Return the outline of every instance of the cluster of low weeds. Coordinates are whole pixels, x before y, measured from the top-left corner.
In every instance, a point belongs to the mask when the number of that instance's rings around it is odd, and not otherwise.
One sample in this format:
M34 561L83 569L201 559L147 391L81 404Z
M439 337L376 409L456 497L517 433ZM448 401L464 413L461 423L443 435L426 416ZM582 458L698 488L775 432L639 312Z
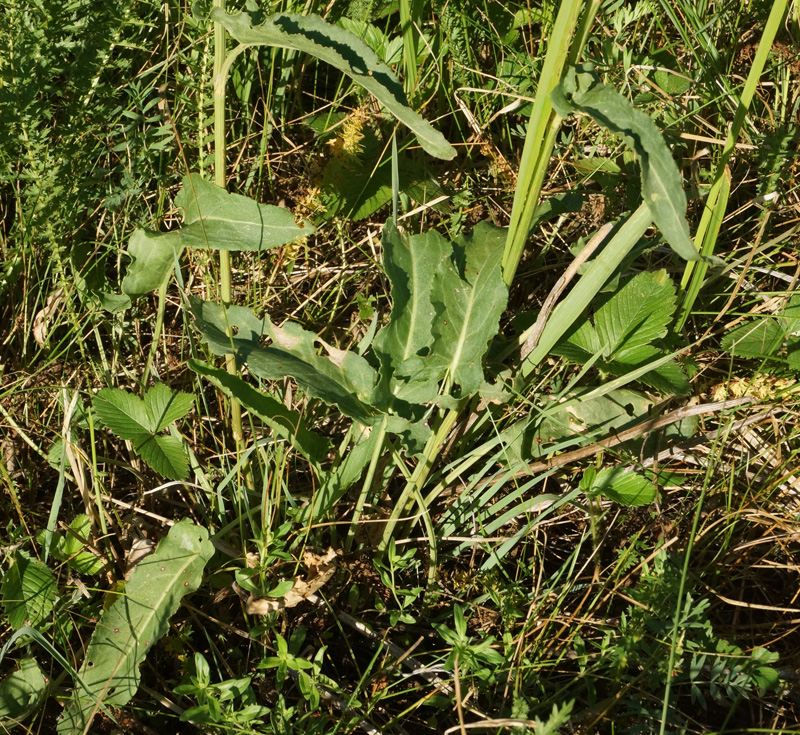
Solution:
M29 328L21 354L5 356L3 485L7 487L0 596L6 621L0 652L0 723L10 731L254 732L464 732L471 725L500 732L732 732L789 726L793 718L791 631L772 631L791 555L790 541L739 559L772 570L776 594L745 582L731 556L744 536L762 528L746 514L773 513L794 452L781 455L782 434L750 471L729 458L735 420L790 399L800 361L800 299L785 287L783 234L766 241L771 210L757 209L748 223L768 245L743 258L726 240L725 215L750 195L775 203L794 129L776 132L758 189L736 195L734 150L769 55L757 55L732 112L730 132L702 171L694 160L689 185L661 129L675 121L651 93L690 94L679 53L654 52L633 64L630 29L657 12L653 3L562 2L508 12L486 5L503 71L526 109L502 146L480 131L472 139L446 119L434 125L419 112L436 95L461 100L452 68L441 90L430 86L432 50L466 62L481 13L432 4L442 29L434 34L419 2L395 3L352 3L323 17L248 6L241 13L199 4L183 18L199 39L180 62L205 61L217 118L202 106L197 162L191 166L175 125L191 125L191 113L131 84L138 106L114 151L138 162L93 207L130 226L114 238L113 259L84 244L70 248L57 216L72 217L77 189L52 180L58 149L36 123L51 112L35 94L6 94L47 44L23 7L11 8L21 39L3 72L10 124L4 136L3 248L8 251L0 298L14 333ZM226 146L252 99L259 58L270 58L279 85L269 114L290 109L286 91L319 61L319 90L333 97L342 80L355 83L356 112L320 111L300 127L315 152L288 207L264 204L253 182L265 164L242 165L243 150L265 152L249 137L237 155ZM133 6L96 19L93 31L82 37L80 2L40 12L73 15L67 32L88 40L84 52L103 48L102 22L117 29L96 72L75 76L82 103L106 88L105 74L152 35ZM180 155L181 184L158 190L158 212L174 218L115 216L148 196L147 177L171 177L170 153ZM504 194L502 204L480 193L489 175L474 174L459 192L465 158L455 140L479 146ZM34 400L13 393L43 366L58 377L42 421ZM787 11L778 0L759 10L759 42L769 50ZM616 67L649 73L647 91L630 100ZM607 220L586 228L589 190L603 185ZM575 160L575 176L555 192L554 154ZM724 619L737 595L751 622L745 635ZM87 153L87 139L64 124L63 149ZM41 465L24 488L16 467L27 452ZM746 286L763 299L723 319ZM492 218L475 223L468 213L477 198ZM13 144L31 159L15 168L8 160ZM227 165L243 185L229 192ZM522 54L537 30L538 54ZM699 209L688 218L686 188ZM98 181L112 170L92 163ZM785 535L793 515L775 524ZM760 478L774 495L753 489Z

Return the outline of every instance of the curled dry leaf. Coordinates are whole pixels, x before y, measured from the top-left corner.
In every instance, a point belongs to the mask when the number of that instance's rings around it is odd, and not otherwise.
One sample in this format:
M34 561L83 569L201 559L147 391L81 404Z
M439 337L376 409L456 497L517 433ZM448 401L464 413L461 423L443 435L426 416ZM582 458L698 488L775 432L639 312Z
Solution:
M292 588L281 598L271 598L250 596L247 601L247 613L254 615L265 615L283 608L292 608L319 590L334 574L336 567L336 552L330 547L325 554L319 555L307 550L303 555L303 561L309 570L305 580L300 576L296 577Z
M34 319L32 331L35 340L40 347L44 347L49 331L50 323L53 319L55 314L63 301L63 289L59 289L48 297L45 307L37 312Z

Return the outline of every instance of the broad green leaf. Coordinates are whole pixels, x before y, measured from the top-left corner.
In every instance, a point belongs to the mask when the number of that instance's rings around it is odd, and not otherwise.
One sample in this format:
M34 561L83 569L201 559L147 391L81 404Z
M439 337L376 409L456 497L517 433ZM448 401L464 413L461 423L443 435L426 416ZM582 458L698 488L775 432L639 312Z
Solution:
M84 514L78 514L69 526L76 535L68 533L61 539L53 553L56 558L64 560L74 569L82 574L96 574L102 571L104 567L102 560L84 548L84 544L80 539L87 541L91 532L91 522L88 516Z
M136 566L124 591L102 616L89 643L83 664L78 674L83 686L76 686L58 724L58 735L77 735L90 730L92 719L101 702L109 705L122 706L132 698L139 687L140 675L139 669L149 650L167 631L170 617L175 613L182 597L198 589L204 568L214 551L206 529L184 519L174 525L153 554L147 557Z
M134 447L146 463L159 474L171 480L181 480L186 478L189 472L189 468L185 450L180 440L172 436L164 436L150 435L146 439L134 441Z
M121 285L123 293L131 298L146 294L160 288L172 271L176 260L181 255L182 249L179 232L161 233L137 229L132 236L128 246L128 254L132 259Z
M269 395L259 391L239 378L231 375L226 371L196 360L190 360L188 364L190 368L207 379L226 395L237 400L248 410L257 416L275 431L277 435L286 439L304 456L315 465L319 465L324 459L329 449L329 442L308 429L300 413L287 408L281 402Z
M197 326L212 351L219 355L234 353L240 363L246 363L254 375L269 380L279 380L288 376L293 377L308 394L337 407L345 415L365 425L374 423L379 414L369 403L377 381L377 373L364 358L353 352L341 350L325 343L314 334L291 322L286 322L282 328L272 324L268 316L258 319L251 310L241 307L224 308L195 298L190 298L192 312ZM260 346L261 337L268 337L272 343L265 347ZM226 329L231 329L236 336L226 336ZM319 355L317 345L321 346L326 355Z
M774 355L779 349L786 335L776 319L765 317L757 320L752 320L736 326L724 335L721 345L724 350L737 357L750 358L760 358Z
M598 494L603 495L618 503L628 506L637 506L644 505L654 502L656 495L656 490L652 482L643 476L628 468L614 467L600 470L592 482L587 494L594 495Z
M0 682L0 721L7 726L15 725L14 720L19 721L33 711L41 701L46 689L47 683L35 659L31 657L21 660L19 670L12 673Z
M639 347L665 336L676 307L676 294L674 285L664 269L659 271L638 273L612 294L600 296L595 312L595 326L605 359L609 361L617 360L628 363L627 354Z
M664 393L672 393L684 395L690 391L690 385L684 371L676 361L672 360L637 378L638 381L650 386ZM626 375L658 358L664 354L662 350L646 345L642 345L626 352L624 361L615 361L602 364L603 369L615 375Z
M56 585L53 573L47 566L31 558L25 551L17 550L13 556L13 564L3 576L2 587L2 600L9 624L16 630L26 626L38 626L48 617L53 608L56 596Z
M183 187L175 199L175 205L184 210L184 225L179 232L182 246L203 249L242 251L261 251L281 246L313 233L314 227L307 223L304 227L297 224L291 212L281 207L259 203L248 197L227 192L195 173L184 178Z
M507 231L486 222L480 222L469 235L457 238L453 244L453 255L442 262L434 280L431 297L435 312L433 331L434 342L429 357L417 357L407 360L398 371L398 376L404 379L417 379L421 375L434 376L449 375L454 384L459 385L461 397L477 392L484 379L482 361L488 349L488 342L498 331L500 317L506 305L508 292L503 280L501 264Z
M145 401L123 389L101 389L93 398L93 407L101 422L121 438L125 440L133 440L145 438L153 433L156 428L145 407Z
M342 28L331 25L316 15L304 16L280 13L265 17L245 12L231 15L220 9L214 9L210 16L212 20L222 23L230 34L242 44L275 46L293 49L325 61L349 76L377 98L386 109L414 132L425 151L436 157L450 161L456 154L455 149L426 121L409 107L402 85L390 68L384 64L372 50L356 36Z
M686 198L682 188L681 176L662 135L652 120L611 87L603 85L589 63L568 69L561 82L550 95L553 107L562 118L574 112L581 112L589 115L599 124L611 132L622 135L625 141L636 153L641 170L642 194L654 221L669 244L678 255L689 261L701 259L690 236L686 213Z
M427 358L434 340L432 330L435 312L431 299L431 293L436 275L451 254L451 245L443 237L433 230L420 235L410 236L400 232L391 222L384 227L382 238L384 268L391 285L392 310L389 321L377 334L373 343L373 349L381 364L381 389L390 391L393 395L413 401L414 385L409 391L409 381L391 380L395 375L402 373L404 364L413 359ZM423 402L428 394L435 395L438 389L438 381L443 375L433 375L424 390Z
M175 205L184 210L184 222L181 229L166 233L137 230L132 237L128 251L133 260L122 283L122 291L130 296L142 295L160 287L172 270L184 247L218 250L245 251L257 251L275 248L312 233L315 229L308 223L304 228L297 225L291 212L280 207L258 203L248 197L229 193L202 178L199 174L191 174L183 178L183 187L175 199Z
M145 408L155 433L164 430L172 423L182 418L190 411L194 404L194 397L189 394L174 392L162 383L158 383L148 390L144 398Z

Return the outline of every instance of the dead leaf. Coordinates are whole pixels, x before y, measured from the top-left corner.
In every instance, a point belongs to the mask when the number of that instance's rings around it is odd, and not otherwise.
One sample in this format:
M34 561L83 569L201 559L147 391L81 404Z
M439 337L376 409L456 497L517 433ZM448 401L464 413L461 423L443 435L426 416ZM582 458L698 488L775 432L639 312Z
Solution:
M48 297L45 307L39 310L34 318L32 331L35 340L40 347L44 348L49 330L49 325L63 300L63 289L59 289Z
M295 578L293 587L281 598L255 597L251 595L247 601L246 608L248 614L257 615L265 615L281 609L294 607L320 589L334 574L337 562L336 552L330 547L327 552L321 556L309 551L304 552L303 561L309 570L305 580L300 576Z

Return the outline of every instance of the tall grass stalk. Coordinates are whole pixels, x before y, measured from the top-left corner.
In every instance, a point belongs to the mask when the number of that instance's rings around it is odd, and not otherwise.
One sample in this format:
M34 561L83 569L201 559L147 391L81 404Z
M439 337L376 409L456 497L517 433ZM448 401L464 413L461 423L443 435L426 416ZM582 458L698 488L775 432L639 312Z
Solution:
M214 21L214 78L213 88L214 112L215 184L225 190L227 185L226 164L226 142L225 93L227 73L226 60L226 31L222 23ZM220 260L219 286L221 304L226 307L232 303L231 268L231 260L230 251L222 249L219 254ZM241 451L243 438L241 408L237 400L230 398L230 427L239 452ZM232 376L238 373L234 354L229 353L226 357L226 369ZM214 0L213 7L225 11L225 0Z
M787 0L774 0L754 59L743 90L719 160L713 182L704 207L703 214L695 235L695 244L699 252L705 256L713 255L721 222L727 206L730 183L726 168L742 128L774 41L786 12ZM688 319L700 290L708 268L708 263L704 261L688 261L685 266L681 284L685 294L679 310L676 328L681 329Z
M586 4L579 29L577 24L583 0L563 0L553 26L528 126L519 172L517 185L503 260L503 274L507 286L512 283L531 228L561 119L552 109L550 94L560 80L565 67L576 62L585 44L588 33L600 4L600 0L593 0Z

